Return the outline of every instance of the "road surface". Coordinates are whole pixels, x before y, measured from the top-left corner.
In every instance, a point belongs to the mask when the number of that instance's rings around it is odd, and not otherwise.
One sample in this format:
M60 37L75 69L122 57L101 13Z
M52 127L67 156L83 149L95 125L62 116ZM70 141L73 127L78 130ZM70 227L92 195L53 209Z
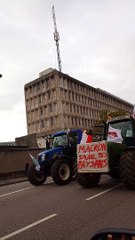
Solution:
M26 240L24 239L33 240L77 240L88 240L96 230L109 227L118 227L131 228L135 229L135 203L135 191L126 189L120 182L119 180L115 180L106 175L103 175L99 184L98 187L91 189L84 189L75 182L65 186L57 186L50 178L44 185L37 187L32 186L29 182L26 182L0 187L0 240L10 239L13 240Z

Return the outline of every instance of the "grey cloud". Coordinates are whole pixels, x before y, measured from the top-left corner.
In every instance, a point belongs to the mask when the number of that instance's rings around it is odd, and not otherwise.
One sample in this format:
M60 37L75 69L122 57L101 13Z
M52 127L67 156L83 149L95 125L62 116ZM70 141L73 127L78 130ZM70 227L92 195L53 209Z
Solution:
M135 73L134 63L135 61L135 13L134 15L135 4L134 0L84 0L86 1L78 0L45 0L28 0L11 0L1 0L0 17L0 29L1 33L0 46L0 72L3 76L0 81L0 110L8 114L8 109L14 109L14 115L18 113L17 108L17 104L24 104L24 84L38 77L38 73L46 68L51 67L57 68L57 61L56 50L53 36L54 28L52 19L51 8L54 3L55 7L58 30L60 34L60 48L63 72L68 74L90 85L104 89L130 102L135 103L134 93L135 85L134 81ZM25 117L25 111L22 109L22 118Z

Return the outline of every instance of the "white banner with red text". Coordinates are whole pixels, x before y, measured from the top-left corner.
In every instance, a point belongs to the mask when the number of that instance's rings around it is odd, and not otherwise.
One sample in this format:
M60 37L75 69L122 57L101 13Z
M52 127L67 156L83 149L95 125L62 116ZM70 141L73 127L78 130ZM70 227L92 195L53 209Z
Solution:
M94 173L92 172L104 173L109 172L108 154L107 151L107 145L106 141L101 141L99 142L94 142L83 144L78 144L77 147L77 164L78 172L80 173L86 172Z

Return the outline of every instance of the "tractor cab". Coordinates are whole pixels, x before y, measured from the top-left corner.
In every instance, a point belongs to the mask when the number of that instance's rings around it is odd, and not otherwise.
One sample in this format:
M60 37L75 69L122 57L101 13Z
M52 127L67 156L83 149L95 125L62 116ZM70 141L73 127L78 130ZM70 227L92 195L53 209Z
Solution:
M111 120L107 121L105 131L105 140L125 144L128 146L135 146L135 119L132 117L116 117L118 118L114 118Z

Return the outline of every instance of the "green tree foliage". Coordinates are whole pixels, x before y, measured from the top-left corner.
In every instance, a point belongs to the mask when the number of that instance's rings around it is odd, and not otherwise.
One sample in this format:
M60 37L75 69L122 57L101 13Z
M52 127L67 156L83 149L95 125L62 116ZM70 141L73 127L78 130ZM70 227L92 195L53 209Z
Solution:
M105 122L110 118L121 116L125 116L126 114L126 112L122 110L116 111L105 110L101 110L100 115L100 120L101 118L100 122Z
M125 116L126 114L126 112L121 110L122 111L115 111L105 110L101 110L100 113L100 120L95 122L95 125L93 127L93 135L94 141L98 141L103 139L104 125L105 122L110 118L121 116Z

